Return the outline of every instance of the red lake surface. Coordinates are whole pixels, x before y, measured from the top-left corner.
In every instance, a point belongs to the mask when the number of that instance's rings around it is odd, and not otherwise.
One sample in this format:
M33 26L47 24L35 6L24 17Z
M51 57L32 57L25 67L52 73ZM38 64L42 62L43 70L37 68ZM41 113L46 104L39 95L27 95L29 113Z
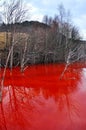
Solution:
M13 68L12 72L11 73L9 69L7 69L4 83L3 96L2 102L0 104L0 130L86 130L86 68L84 64L77 63L70 65L66 71L65 72L62 78L60 78L65 66L64 64L56 64L42 65L38 65L28 66L23 73L21 73L19 68ZM0 73L0 79L2 76L3 70L1 70Z

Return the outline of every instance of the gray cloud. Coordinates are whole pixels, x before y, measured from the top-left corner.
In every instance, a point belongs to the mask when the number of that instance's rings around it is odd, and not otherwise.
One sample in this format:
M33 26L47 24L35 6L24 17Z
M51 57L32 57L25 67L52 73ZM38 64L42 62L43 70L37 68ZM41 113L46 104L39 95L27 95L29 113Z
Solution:
M86 0L64 0L66 1L62 0L58 0L60 1L54 0L40 0L42 1L38 0L29 0L30 1L26 0L27 2L27 3L30 3L27 5L31 7L31 12L30 10L31 15L31 19L36 20L34 19L41 21L43 16L46 14L50 16L54 16L54 14L57 14L57 8L59 4L63 3L64 6L68 11L69 9L72 15L72 20L74 24L78 27L81 33L82 36L83 34L83 36L86 40L86 34L85 36L86 30L86 23L85 25L86 17L86 6L85 8L86 4Z

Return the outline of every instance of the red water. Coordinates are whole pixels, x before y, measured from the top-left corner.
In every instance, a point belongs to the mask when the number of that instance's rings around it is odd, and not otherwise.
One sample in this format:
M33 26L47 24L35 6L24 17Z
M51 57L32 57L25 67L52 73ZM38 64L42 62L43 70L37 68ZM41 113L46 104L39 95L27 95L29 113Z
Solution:
M26 68L26 69L23 74L20 73L20 69L18 68L14 68L11 74L9 69L7 69L6 74L4 85L3 95L3 99L1 104L0 105L0 130L86 130L86 80L86 68L80 64L74 64L70 66L69 66L62 79L60 79L61 74L64 69L64 65L60 64L57 64L53 65L39 65L33 66ZM2 74L3 69L0 74L0 77Z

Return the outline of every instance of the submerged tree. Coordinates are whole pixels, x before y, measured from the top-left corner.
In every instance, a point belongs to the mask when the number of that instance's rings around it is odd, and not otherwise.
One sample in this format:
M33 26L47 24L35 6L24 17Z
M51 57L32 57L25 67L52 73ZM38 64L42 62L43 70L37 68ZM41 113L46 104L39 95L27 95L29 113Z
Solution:
M13 1L6 1L3 3L4 9L4 11L2 13L2 20L5 25L6 37L5 42L6 40L6 51L8 51L8 55L4 57L7 57L5 64L5 66L3 74L1 80L0 96L0 101L2 101L2 93L4 84L4 80L7 66L8 66L8 62L9 62L11 70L12 72L13 62L14 60L15 46L17 44L21 41L21 37L16 37L17 34L15 33L19 33L17 31L17 23L21 23L24 19L25 21L26 14L26 10L24 8L21 0L15 0L17 1L11 0ZM26 48L26 43L25 46Z
M81 47L80 45L79 47L76 40L80 41L80 37L79 30L72 24L71 19L71 15L69 9L67 12L65 9L63 5L61 3L58 7L58 11L57 16L56 14L54 18L52 18L52 20L48 16L44 16L43 22L49 25L51 29L50 30L50 34L49 32L47 39L48 37L47 42L48 40L47 45L47 52L48 50L47 54L51 49L51 52L53 56L53 60L54 62L57 61L61 61L59 60L65 61L66 65L63 72L62 73L61 77L63 77L64 72L66 71L68 66L72 63L79 60L81 56L79 54L77 58L77 55L78 51ZM49 20L49 18L50 19L50 23Z

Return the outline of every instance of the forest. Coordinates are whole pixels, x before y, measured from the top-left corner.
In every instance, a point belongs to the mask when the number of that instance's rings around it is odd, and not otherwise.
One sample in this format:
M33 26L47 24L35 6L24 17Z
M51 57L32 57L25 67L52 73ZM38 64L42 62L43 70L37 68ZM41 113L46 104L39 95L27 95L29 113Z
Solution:
M5 9L1 15L0 38L0 61L1 67L6 67L6 66L10 67L11 71L13 66L20 66L21 70L23 70L27 65L32 64L42 64L53 63L58 62L58 63L62 62L69 63L67 62L72 62L80 60L84 57L85 57L85 53L83 57L82 53L84 46L82 45L85 45L81 39L78 28L72 24L71 19L69 11L66 11L66 10L62 4L58 6L58 14L53 17L48 17L46 14L43 18L43 22L33 21L26 21L25 18L29 11L25 10L22 6L22 4L20 0L16 1L11 1L8 3L6 2L2 5Z

